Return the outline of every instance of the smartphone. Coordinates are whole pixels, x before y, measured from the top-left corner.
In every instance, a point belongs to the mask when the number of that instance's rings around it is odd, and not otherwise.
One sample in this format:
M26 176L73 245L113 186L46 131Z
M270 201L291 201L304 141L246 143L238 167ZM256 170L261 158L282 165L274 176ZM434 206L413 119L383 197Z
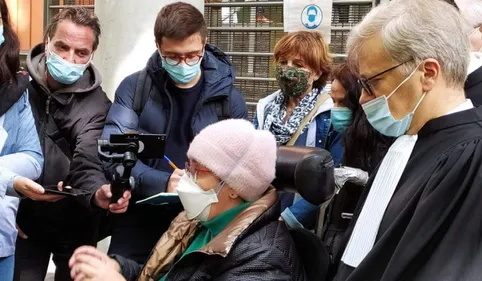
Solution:
M91 194L91 191L87 191L78 189L70 188L66 188L64 187L62 191L58 190L58 187L55 185L50 185L48 186L44 186L45 192L47 194L54 194L67 196L71 196L75 197L78 196L83 196Z
M137 142L138 144L139 150L137 155L138 159L160 159L164 157L164 153L166 138L166 134L111 134L110 137L110 144L127 144L131 142ZM125 149L124 147L110 149L112 153L119 153L123 154Z

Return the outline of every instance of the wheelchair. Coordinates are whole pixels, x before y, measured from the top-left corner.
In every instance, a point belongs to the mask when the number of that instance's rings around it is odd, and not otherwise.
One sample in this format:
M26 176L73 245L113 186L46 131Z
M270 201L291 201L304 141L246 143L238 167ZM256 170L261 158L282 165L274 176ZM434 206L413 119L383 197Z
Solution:
M301 194L299 195L312 204L319 205L329 200L333 196L335 191L334 176L334 167L332 158L329 152L320 148L285 146L280 146L278 150L276 166L276 178L272 184L279 191ZM313 232L302 228L289 230L295 244L306 273L309 280L326 280L330 264L330 257L326 248L321 239L321 226L317 226L317 230Z

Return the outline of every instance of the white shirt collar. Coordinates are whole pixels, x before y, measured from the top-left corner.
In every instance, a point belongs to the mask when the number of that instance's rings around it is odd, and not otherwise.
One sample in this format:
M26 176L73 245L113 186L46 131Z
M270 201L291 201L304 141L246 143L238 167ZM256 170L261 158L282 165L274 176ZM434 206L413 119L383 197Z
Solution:
M452 114L467 110L474 108L474 106L470 99L466 99L466 101L458 106L454 109L445 115L447 115Z

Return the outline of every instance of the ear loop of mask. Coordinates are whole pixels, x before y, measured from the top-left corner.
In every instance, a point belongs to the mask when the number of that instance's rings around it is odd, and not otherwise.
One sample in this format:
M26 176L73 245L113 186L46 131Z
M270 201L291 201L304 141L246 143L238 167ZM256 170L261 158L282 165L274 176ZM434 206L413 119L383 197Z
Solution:
M217 190L218 188L217 192L215 189L216 193L216 195L219 195L220 191L221 192L225 185L225 183L226 182L222 181L218 184Z
M478 28L474 28L474 29L469 36L470 37L480 28L476 27Z
M216 195L220 195L219 194L224 187L225 185L225 181L221 181L215 189L214 189L216 193ZM197 171L194 175L190 175L194 178L191 179L193 180L195 184L196 183L197 177Z
M401 86L402 86L412 77L423 62L422 62L418 64L416 68L412 71L410 75L408 76L394 89L391 94L387 96L387 100L391 98Z
M407 81L411 78L423 62L422 62L417 65L417 66L408 77L404 79L394 90L388 97L387 95L387 100L393 95L394 95L399 88ZM427 92L424 92L422 96L411 113L414 114L415 112L418 108L425 97Z
M413 113L413 115L418 108L424 99L427 93L428 92L424 92L421 98L418 102L416 106L411 113Z

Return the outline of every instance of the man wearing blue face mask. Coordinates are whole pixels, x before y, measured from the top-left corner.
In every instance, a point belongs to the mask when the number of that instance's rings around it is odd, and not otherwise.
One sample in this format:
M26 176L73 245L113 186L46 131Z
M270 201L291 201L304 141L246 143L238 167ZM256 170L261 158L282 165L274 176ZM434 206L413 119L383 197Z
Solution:
M20 237L17 241L15 281L44 280L51 254L56 265L56 280L71 280L67 262L76 247L86 244L96 245L99 215L95 210L108 209L113 213L124 212L127 208L129 193L117 203L109 206L110 188L97 152L97 140L101 134L106 116L111 103L100 87L101 78L91 61L99 42L100 26L98 18L85 8L66 8L59 12L45 31L44 43L33 48L27 57L27 67L32 80L28 88L32 110L36 123L42 149L45 158L43 172L38 182L44 186L62 186L62 182L74 189L80 189L90 192L85 196L65 198L58 196L56 203L46 203L26 199L21 201L17 218Z
M187 159L186 154L190 142L203 128L222 119L235 118L247 119L247 108L243 97L233 85L234 73L229 57L213 45L206 44L207 36L207 26L202 14L193 6L186 3L178 2L166 6L158 13L154 28L155 41L157 49L152 55L144 69L129 76L123 80L116 91L115 100L109 112L102 137L107 139L110 134L131 131L167 135L165 151L171 160L182 169ZM158 206L144 205L134 205L118 219L113 231L109 252L129 257L141 263L144 262L158 238L168 227L172 219L180 212L180 204ZM174 192L178 182L184 174L184 170L174 169L165 161L138 161L132 172L136 185L133 191L133 200L136 201L161 192ZM133 237L142 237L142 239L133 239Z
M373 9L351 33L347 43L348 58L358 70L360 84L363 89L360 101L369 123L383 135L396 137L377 169L373 172L364 189L342 247L335 255L335 276L329 280L339 281L358 280L409 280L414 281L437 280L453 281L460 280L480 280L482 270L480 234L482 230L482 205L480 201L482 194L482 107L475 108L471 100L465 98L464 87L470 56L468 35L471 29L456 10L446 2L437 0L393 0Z

